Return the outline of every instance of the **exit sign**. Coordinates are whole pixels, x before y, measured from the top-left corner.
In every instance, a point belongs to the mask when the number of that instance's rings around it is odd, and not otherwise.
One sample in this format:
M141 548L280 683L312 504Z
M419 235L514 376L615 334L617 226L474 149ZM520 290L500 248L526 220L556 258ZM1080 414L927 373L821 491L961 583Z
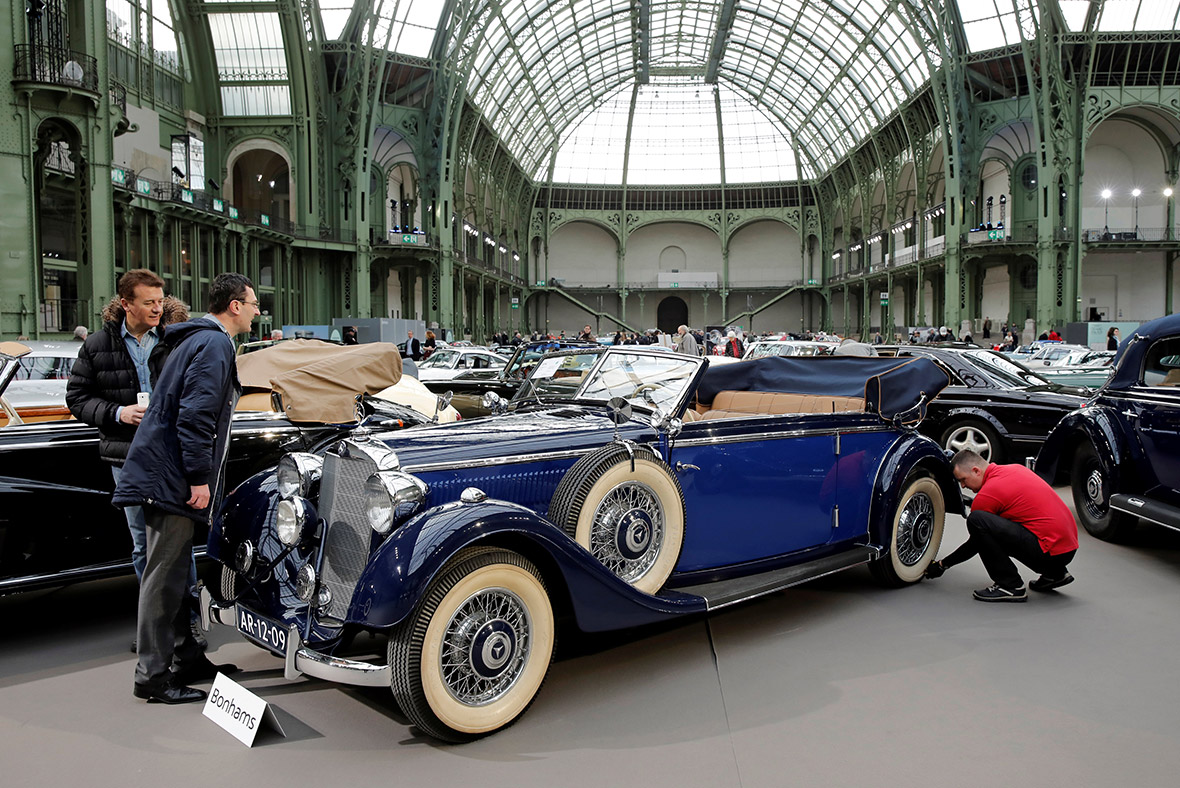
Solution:
M403 244L418 244L418 236L411 234L401 234L401 240Z
M1005 239L1005 230L989 230L988 233L988 239L992 241L1001 241Z
M677 282L672 282L670 286L673 288L679 288L679 283Z

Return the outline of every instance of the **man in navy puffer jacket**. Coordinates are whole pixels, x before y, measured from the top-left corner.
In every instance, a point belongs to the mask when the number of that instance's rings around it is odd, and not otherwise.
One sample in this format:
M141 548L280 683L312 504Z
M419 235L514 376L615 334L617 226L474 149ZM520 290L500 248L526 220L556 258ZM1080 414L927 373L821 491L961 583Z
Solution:
M260 308L252 284L244 275L220 274L211 285L210 314L170 328L164 339L172 349L153 389L151 402L134 437L113 499L116 506L143 505L147 527L147 558L140 589L137 629L139 656L135 674L134 695L152 702L179 703L202 701L207 693L186 685L236 671L233 665L216 666L206 658L190 632L185 587L195 521L207 522L221 495L232 413L241 389L236 372L233 336L248 332Z

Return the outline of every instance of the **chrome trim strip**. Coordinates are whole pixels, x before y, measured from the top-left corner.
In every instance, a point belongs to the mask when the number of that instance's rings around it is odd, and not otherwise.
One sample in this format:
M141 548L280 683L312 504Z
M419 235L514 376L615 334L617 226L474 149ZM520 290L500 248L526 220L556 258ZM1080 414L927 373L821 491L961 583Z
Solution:
M1124 506L1119 506L1116 502L1112 501L1109 508L1146 521L1150 523L1176 531L1180 531L1180 526L1175 525L1147 515L1140 510Z
M595 446L585 449L571 450L504 456L491 458L411 465L407 465L401 469L408 473L415 473L492 467L494 466L578 458L599 447Z
M675 443L676 448L713 445L723 443L734 443L808 436L837 436L842 434L883 432L886 428L872 426L870 427L806 429L794 430L779 430L735 436L714 436L686 439L682 437L677 439Z
M39 442L35 443L18 443L0 446L0 451L4 451L32 449L50 448L81 444L97 444L99 440L98 435L95 435L82 438L66 439Z

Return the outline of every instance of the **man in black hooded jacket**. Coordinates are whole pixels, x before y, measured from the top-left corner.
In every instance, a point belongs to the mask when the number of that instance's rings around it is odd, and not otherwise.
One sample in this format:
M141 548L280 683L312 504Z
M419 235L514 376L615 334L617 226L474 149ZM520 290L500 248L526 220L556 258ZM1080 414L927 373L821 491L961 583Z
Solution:
M171 352L153 391L152 400L133 441L113 501L118 506L144 505L147 528L147 557L140 593L137 631L139 647L133 694L150 702L183 703L202 701L207 693L186 685L237 671L234 665L214 665L201 651L189 630L185 586L186 567L196 520L207 523L221 496L232 413L241 389L236 372L233 336L248 332L260 309L251 281L239 274L220 274L211 285L209 314L171 328L166 338Z

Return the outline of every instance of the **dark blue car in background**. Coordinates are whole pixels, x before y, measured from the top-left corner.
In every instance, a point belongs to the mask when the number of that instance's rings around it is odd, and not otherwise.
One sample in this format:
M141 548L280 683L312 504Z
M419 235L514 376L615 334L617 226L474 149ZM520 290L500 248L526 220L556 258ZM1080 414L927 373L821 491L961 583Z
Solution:
M1125 541L1140 519L1180 531L1180 315L1170 315L1142 325L1118 347L1111 378L1086 405L1066 416L1048 437L1036 460L1036 471L1050 482L1068 476L1079 520L1089 533L1106 541Z
M402 711L423 731L448 742L474 739L513 723L531 703L549 670L558 626L598 632L642 625L731 605L846 568L867 564L886 586L916 583L938 551L946 510L961 511L960 496L939 446L913 429L948 378L928 359L771 358L711 367L707 359L633 347L568 350L539 360L508 414L387 434L355 433L320 454L288 454L274 470L251 478L228 497L209 537L209 554L224 564L221 588L202 591L203 622L225 624L284 659L288 679L304 674L347 684L390 687ZM388 636L384 660L346 656L342 647L359 631Z

